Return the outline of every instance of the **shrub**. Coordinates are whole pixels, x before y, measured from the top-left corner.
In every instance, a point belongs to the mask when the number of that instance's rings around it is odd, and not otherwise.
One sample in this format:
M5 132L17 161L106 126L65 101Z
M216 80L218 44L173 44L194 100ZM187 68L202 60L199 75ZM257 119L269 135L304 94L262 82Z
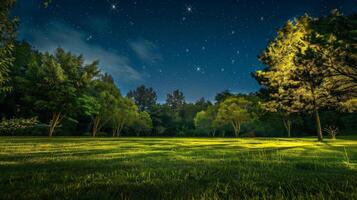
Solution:
M333 126L329 126L327 127L323 130L331 136L331 139L336 139L336 135L337 135L339 131L337 127Z
M0 134L5 135L14 135L25 130L35 127L38 123L38 121L37 117L32 117L34 118L23 119L25 118L4 119L0 122Z

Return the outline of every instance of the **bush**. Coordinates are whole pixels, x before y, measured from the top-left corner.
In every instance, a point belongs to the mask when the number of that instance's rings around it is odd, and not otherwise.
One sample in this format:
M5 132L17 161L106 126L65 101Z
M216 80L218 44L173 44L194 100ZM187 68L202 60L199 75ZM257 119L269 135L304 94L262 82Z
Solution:
M25 131L35 127L38 123L38 121L37 117L33 117L35 118L22 119L24 118L5 119L3 119L0 123L0 134L3 135L14 135L21 134Z
M323 130L327 133L328 133L329 136L331 136L331 139L336 139L336 135L337 135L339 131L337 127L333 126L329 126L327 127Z

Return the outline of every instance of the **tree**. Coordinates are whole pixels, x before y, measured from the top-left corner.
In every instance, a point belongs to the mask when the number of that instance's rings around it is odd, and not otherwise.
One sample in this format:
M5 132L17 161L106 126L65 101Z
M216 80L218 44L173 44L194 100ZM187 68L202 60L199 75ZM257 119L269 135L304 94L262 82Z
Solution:
M149 111L156 103L157 99L157 95L153 88L147 88L146 86L142 85L140 86L134 90L130 91L129 92L127 95L128 98L132 99L139 108L140 111Z
M195 127L200 129L205 130L213 134L211 135L214 136L218 127L217 120L216 122L217 112L217 107L215 106L210 106L205 110L198 112L195 117L194 120Z
M0 101L0 112L10 118L17 117L27 118L35 115L31 110L34 106L25 102L24 101L25 91L28 90L29 85L25 84L26 80L26 72L29 67L30 63L40 63L41 58L40 54L33 50L30 45L26 42L14 42L14 49L12 53L15 59L13 63L9 69L9 79L6 85L11 86L11 91L7 92ZM31 85L29 86L33 88L35 86Z
M347 95L352 95L356 97L357 93L357 54L356 56L357 48L357 15L345 16L338 10L334 9L329 16L320 18L312 23L312 27L319 35L318 40L311 41L315 44L319 46L316 53L322 54L320 56L324 58L324 67L332 70L332 76L334 77L336 88L335 92L339 92L339 94Z
M24 101L29 105L33 105L36 111L40 113L47 113L46 120L49 118L49 128L48 132L49 136L52 136L55 130L60 124L64 117L74 115L76 110L78 107L78 99L83 95L83 91L88 88L91 82L97 73L97 66L98 62L94 62L88 65L85 65L82 56L76 56L59 48L56 51L55 55L51 55L48 53L41 55L39 60L32 60L25 72L25 77L24 84L26 89L24 92Z
M73 108L73 104L76 91L75 87L68 81L68 78L65 73L61 66L55 59L52 55L47 53L42 56L41 60L42 64L39 66L32 66L27 73L30 74L31 72L31 80L27 83L30 85L36 85L36 91L29 91L28 95L25 98L34 105L37 110L42 111L48 112L50 115L49 128L48 133L51 138L55 129L60 123L67 112L68 112Z
M256 71L255 77L260 84L264 86L269 95L269 96L263 106L267 111L281 113L284 125L290 137L292 123L291 116L294 113L300 110L294 106L295 98L296 94L294 88L296 88L297 83L292 80L292 73L295 68L294 62L295 56L298 51L298 48L307 45L303 39L306 33L305 27L307 18L302 18L302 20L298 20L295 24L292 21L288 21L283 28L279 30L277 36L274 41L270 43L266 50L259 57L262 63L268 66L264 71Z
M180 90L175 90L171 93L173 94L167 94L166 103L168 105L174 110L176 110L185 104L185 98L183 94Z
M318 67L323 68L329 72L328 76L326 78L330 79L333 83L332 94L338 98L343 108L344 105L352 105L348 103L357 98L357 53L357 15L345 16L335 9L331 13L329 16L320 18L312 23L311 27L317 33L309 40L314 48L314 53L323 60ZM355 106L353 110L357 109Z
M275 111L281 111L287 116L295 112L302 111L314 113L318 138L321 142L323 139L319 112L320 108L336 106L338 102L336 96L332 95L334 85L331 76L331 70L322 66L326 61L324 57L318 52L321 47L315 43L321 36L310 27L313 20L306 15L292 22L290 20L282 29L278 31L278 35L275 39L262 54L260 57L261 61L268 67L263 71L257 71L256 76L262 85L267 88L270 94L270 99L266 106Z
M10 17L10 9L15 5L15 0L2 0L0 3L0 95L5 92L12 90L10 86L6 85L9 79L9 68L12 66L14 59L12 52L13 52L13 40L14 42L17 20L15 17L14 19Z
M249 101L244 98L240 97L230 97L232 98L228 98L221 103L220 102L216 119L218 123L225 124L231 124L234 130L236 137L239 137L240 130L242 124L248 122L252 120L252 115L249 111L249 108L251 104Z
M216 95L215 98L216 104L218 104L222 102L227 99L227 98L232 97L235 95L233 94L228 90L225 90L221 92Z
M203 98L201 98L195 102L195 106L197 110L197 111L201 111L205 110L210 106L213 104L208 100L204 100L206 99L202 97Z
M101 80L97 80L93 82L93 87L90 92L91 96L93 96L96 102L95 105L95 109L92 116L92 136L95 137L97 133L101 130L103 126L111 120L114 115L115 112L113 112L116 107L116 102L121 98L120 93L116 86L111 83L112 82L108 82Z
M158 104L152 107L150 114L153 122L154 132L155 133L161 135L165 133L172 134L174 133L176 129L175 128L177 127L174 127L177 117L176 113L167 105L165 104Z
M138 115L138 108L132 100L127 98L119 98L121 99L117 99L116 105L112 111L113 113L111 121L112 121L113 133L113 137L115 136L119 137L122 131L125 126L130 126Z
M152 126L152 121L149 113L145 111L141 112L139 112L134 121L132 126L135 131L137 136L138 136L143 133L150 133L152 129L153 125Z

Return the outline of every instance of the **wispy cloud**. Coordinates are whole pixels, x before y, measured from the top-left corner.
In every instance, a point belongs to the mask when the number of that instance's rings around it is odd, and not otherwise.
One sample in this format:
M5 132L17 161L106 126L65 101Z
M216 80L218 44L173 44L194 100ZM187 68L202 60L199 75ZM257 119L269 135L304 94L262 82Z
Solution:
M101 69L106 72L112 74L114 78L119 79L119 81L141 81L143 76L130 65L130 60L126 57L105 49L99 45L89 44L86 39L87 39L89 35L83 32L77 30L64 23L58 22L52 22L47 28L46 30L37 30L33 31L33 27L22 27L20 31L21 35L20 36L24 38L30 38L31 44L41 51L46 51L53 52L57 47L61 47L76 54L82 54L88 63L95 60L99 60Z
M157 45L152 42L148 40L142 39L137 39L139 40L131 41L129 44L132 49L140 59L144 62L148 64L155 64L162 61L163 59L162 55L161 55L157 46Z

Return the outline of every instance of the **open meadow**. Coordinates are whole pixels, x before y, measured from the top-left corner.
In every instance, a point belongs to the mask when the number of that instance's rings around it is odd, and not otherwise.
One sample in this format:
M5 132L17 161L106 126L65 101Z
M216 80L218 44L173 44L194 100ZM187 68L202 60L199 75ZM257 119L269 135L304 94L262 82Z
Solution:
M357 199L357 138L347 137L317 143L316 138L245 138L241 139L227 138L95 138L59 137L53 138L31 137L0 137L0 199L185 199L324 199Z

